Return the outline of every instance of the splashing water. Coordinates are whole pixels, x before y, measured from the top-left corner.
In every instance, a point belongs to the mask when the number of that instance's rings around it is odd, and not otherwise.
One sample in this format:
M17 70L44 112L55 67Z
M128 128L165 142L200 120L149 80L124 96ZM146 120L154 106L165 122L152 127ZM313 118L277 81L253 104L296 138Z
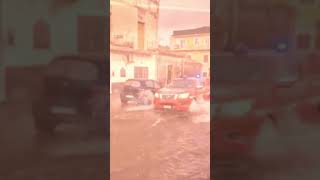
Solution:
M270 122L266 122L261 130L259 135L256 140L255 155L260 160L277 159L283 162L289 159L289 162L293 162L293 164L285 164L281 166L289 166L293 165L299 169L305 169L300 172L301 176L304 176L314 174L311 169L313 168L320 167L320 157L319 153L320 149L319 141L320 133L319 129L320 125L311 124L311 125L303 123L295 111L291 109L287 109L278 115L279 123L277 127L274 127ZM287 179L295 172L280 172L279 179ZM290 171L296 171L295 169ZM298 179L298 176L294 176Z
M154 108L153 105L136 105L138 106L134 106L125 108L125 111L129 111L127 112L132 111L139 111L152 110Z
M190 112L194 114L196 115L193 118L193 122L196 123L206 123L210 122L210 101L200 100L196 101L198 102L193 102L190 106Z

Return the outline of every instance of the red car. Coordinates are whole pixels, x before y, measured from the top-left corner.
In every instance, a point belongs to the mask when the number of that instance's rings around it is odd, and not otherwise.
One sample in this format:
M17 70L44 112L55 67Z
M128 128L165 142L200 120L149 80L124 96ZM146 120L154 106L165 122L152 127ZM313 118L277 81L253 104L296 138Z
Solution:
M181 111L189 111L189 108L192 103L192 102L197 101L204 98L204 96L207 92L209 88L205 88L204 81L200 78L181 78L173 80L169 85L168 85L164 88L161 89L155 93L154 101L154 105L155 109L165 109Z

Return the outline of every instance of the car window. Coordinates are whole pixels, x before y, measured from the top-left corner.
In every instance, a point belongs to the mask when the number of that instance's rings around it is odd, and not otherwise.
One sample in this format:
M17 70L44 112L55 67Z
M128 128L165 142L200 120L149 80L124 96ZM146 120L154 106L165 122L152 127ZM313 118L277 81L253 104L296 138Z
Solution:
M180 79L182 80L178 79L180 80L173 80L172 83L169 84L168 87L175 88L189 88L196 87L197 83L195 80L185 79Z
M148 88L154 88L154 86L153 81L145 81L145 86Z
M74 80L90 81L97 80L99 72L98 71L98 67L94 64L89 62L73 60L63 59L64 60L59 60L55 61L49 65L48 69L47 74L51 76L58 76L63 77Z
M130 80L126 81L125 85L128 86L135 87L136 88L141 87L141 82L139 81L133 80Z

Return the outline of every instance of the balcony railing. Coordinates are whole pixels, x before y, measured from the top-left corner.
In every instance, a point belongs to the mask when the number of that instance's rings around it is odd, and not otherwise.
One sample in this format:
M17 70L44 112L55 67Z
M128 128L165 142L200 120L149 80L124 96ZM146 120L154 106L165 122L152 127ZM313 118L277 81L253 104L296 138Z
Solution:
M111 36L110 41L111 44L114 45L123 47L134 48L134 42L124 39L123 36L119 35L113 35L115 36Z

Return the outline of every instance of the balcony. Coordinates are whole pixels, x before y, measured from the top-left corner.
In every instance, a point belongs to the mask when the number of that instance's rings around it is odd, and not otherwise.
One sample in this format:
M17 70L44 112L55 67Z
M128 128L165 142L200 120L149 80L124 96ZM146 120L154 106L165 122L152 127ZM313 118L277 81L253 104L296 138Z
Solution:
M123 35L112 35L110 39L110 44L122 47L133 48L134 48L134 42L132 41L128 41L130 40L125 39Z

